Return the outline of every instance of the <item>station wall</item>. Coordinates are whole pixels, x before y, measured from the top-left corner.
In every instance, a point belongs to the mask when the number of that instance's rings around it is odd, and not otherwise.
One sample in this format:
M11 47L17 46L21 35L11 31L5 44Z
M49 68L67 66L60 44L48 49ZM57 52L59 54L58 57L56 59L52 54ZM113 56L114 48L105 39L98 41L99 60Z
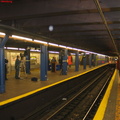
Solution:
M7 68L8 66L8 72L14 71L16 69L14 68L15 64L16 56L19 55L20 57L20 53L24 54L24 51L19 51L21 50L17 51L19 50L6 50L5 48L5 58L7 58L9 62L8 63ZM40 53L38 52L32 52L31 50L30 55L30 59L31 69L38 68L39 68L40 64ZM95 63L96 65L103 64L106 62L109 62L109 58L108 57L96 55L96 63ZM50 61L54 56L56 58L57 62L58 65L59 63L59 54L57 54L49 53L49 57ZM82 59L83 57L82 53L79 57L80 63L82 66ZM73 65L75 64L75 55L72 55ZM89 55L87 55L87 65L89 65ZM25 61L25 58L24 59Z
M20 57L20 53L24 54L24 51L12 50L5 50L5 58L9 60L7 61L9 61L7 65L8 71L9 72L13 71L14 69L15 71L15 64L16 56L19 55ZM38 68L39 68L40 64L40 53L38 52L30 52L30 59L31 69ZM59 56L58 54L51 54L53 53L49 54L49 58L52 59L53 57L57 57L56 58L58 64ZM25 56L23 60L25 61Z

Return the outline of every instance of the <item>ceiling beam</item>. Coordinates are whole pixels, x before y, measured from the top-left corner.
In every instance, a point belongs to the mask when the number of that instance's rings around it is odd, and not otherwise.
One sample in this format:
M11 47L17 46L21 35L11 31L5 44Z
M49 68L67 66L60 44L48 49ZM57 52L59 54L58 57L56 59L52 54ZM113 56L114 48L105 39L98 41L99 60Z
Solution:
M90 29L91 30L72 30L66 31L68 30L64 31L55 31L52 33L48 32L50 31L46 32L47 31L40 32L44 34L48 34L51 33L49 34L60 33L64 33L62 34L69 33L75 33L79 32L77 33L81 32L98 32L103 31L103 32L107 30L105 29L94 30ZM120 31L120 29L109 29L112 31ZM96 34L98 33L94 33ZM114 35L114 34L113 33L113 35Z
M83 14L98 13L98 10L96 9L87 9L83 10L77 10L67 11L57 12L43 13L38 14L36 13L32 13L32 11L28 11L31 12L26 14L24 12L20 12L19 16L17 13L17 15L12 13L12 14L8 16L7 14L3 16L4 15L0 16L0 20L16 20L27 19L36 18L51 17L69 15ZM120 7L112 7L114 8L110 7L112 8L102 8L102 11L105 12L113 12L120 11ZM5 10L2 10L2 13L5 13L7 13L3 11ZM22 10L24 11L23 8Z
M63 27L76 26L82 26L95 25L103 25L103 22L84 22L82 23L75 23L61 24L53 24L54 27ZM25 25L21 28L30 28L28 29L33 28L37 28L35 29L40 28L42 28L40 29L45 28L47 27L48 29L49 25L41 25L35 24L33 25L26 26L28 25L25 26ZM113 24L120 24L120 21L106 21L108 25L109 23L110 25Z

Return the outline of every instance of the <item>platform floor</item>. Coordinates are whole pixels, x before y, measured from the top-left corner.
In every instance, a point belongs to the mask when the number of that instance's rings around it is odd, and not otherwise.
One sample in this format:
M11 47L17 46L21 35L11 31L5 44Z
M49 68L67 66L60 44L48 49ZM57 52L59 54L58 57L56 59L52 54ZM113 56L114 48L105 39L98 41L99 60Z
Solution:
M15 80L14 75L16 73L12 72L11 73L6 76L8 76L8 80L6 80L6 92L2 94L0 94L0 102L6 100L23 94L37 89L54 83L76 75L82 73L91 69L96 68L94 67L89 68L89 66L86 67L86 69L83 69L83 66L80 66L80 70L77 72L75 72L75 66L70 67L72 68L68 68L68 74L66 75L60 75L60 71L53 72L49 71L48 72L48 80L46 81L40 81L40 80L36 82L32 81L31 80L32 77L35 77L40 78L40 74L39 69L31 70L31 74L29 75L27 75L23 72L21 72L21 79L16 79ZM97 65L96 67L98 67Z
M119 93L120 89L119 81L120 79L119 73L117 70L117 74L113 83L113 84L110 94L108 101L107 108L106 108L103 120L120 120L120 91Z
M119 77L117 87L117 94L116 105L116 109L115 120L120 120L120 75Z

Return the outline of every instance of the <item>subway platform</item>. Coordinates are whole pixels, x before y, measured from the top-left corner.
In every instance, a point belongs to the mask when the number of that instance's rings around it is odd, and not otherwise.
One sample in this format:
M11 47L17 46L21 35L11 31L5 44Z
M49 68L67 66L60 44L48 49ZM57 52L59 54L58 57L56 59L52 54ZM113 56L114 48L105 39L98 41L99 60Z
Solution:
M50 85L65 79L79 74L82 73L83 73L98 67L99 66L89 68L89 66L86 67L86 69L83 69L83 67L81 64L79 71L76 72L75 70L75 66L73 66L70 68L68 68L68 70L67 75L61 75L61 71L58 71L54 72L48 71L48 80L46 81L40 81L38 78L38 81L31 81L31 78L34 77L40 78L40 73L39 69L37 69L31 70L31 74L25 74L24 72L20 72L20 78L22 79L15 79L15 74L16 73L12 72L7 75L8 76L8 80L4 81L7 83L5 83L6 85L6 89L5 93L1 94L0 95L0 102L6 100L11 99L9 98L13 98L15 97L29 92L46 86Z
M20 96L23 96L28 93L37 89L43 89L47 86L51 86L50 85L68 78L82 74L86 73L100 67L101 66L91 67L90 69L88 65L86 69L83 69L83 66L81 66L79 71L77 72L75 72L75 69L73 65L71 68L68 68L68 74L66 75L61 75L60 72L62 71L58 71L54 72L48 71L48 80L46 81L39 81L41 80L35 81L31 81L31 78L34 77L40 78L39 75L39 71L38 69L32 70L30 75L27 75L23 72L21 72L21 79L15 79L14 76L14 72L11 72L11 74L8 74L8 80L6 80L6 92L2 94L0 94L0 103L7 104L8 101L8 104L11 100L13 101L17 98L18 100ZM102 105L102 107L100 106L99 108L102 113L100 112L98 113L96 118L93 119L96 120L120 120L120 93L119 95L120 87L120 80L119 73L116 69L116 74L113 76L112 80L111 87L108 86L109 92L105 94L107 94L107 96L104 102L102 103L105 105L104 110Z

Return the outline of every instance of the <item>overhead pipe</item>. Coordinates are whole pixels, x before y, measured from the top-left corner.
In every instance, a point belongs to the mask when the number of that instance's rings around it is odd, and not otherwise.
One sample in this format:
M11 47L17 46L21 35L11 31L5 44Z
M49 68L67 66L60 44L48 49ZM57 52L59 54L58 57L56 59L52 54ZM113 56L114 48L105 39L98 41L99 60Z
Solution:
M107 22L103 13L102 9L98 0L94 0L94 2L99 12L105 26L108 32L114 46L118 56L119 54L117 47L115 43L115 41L111 32L108 26Z

